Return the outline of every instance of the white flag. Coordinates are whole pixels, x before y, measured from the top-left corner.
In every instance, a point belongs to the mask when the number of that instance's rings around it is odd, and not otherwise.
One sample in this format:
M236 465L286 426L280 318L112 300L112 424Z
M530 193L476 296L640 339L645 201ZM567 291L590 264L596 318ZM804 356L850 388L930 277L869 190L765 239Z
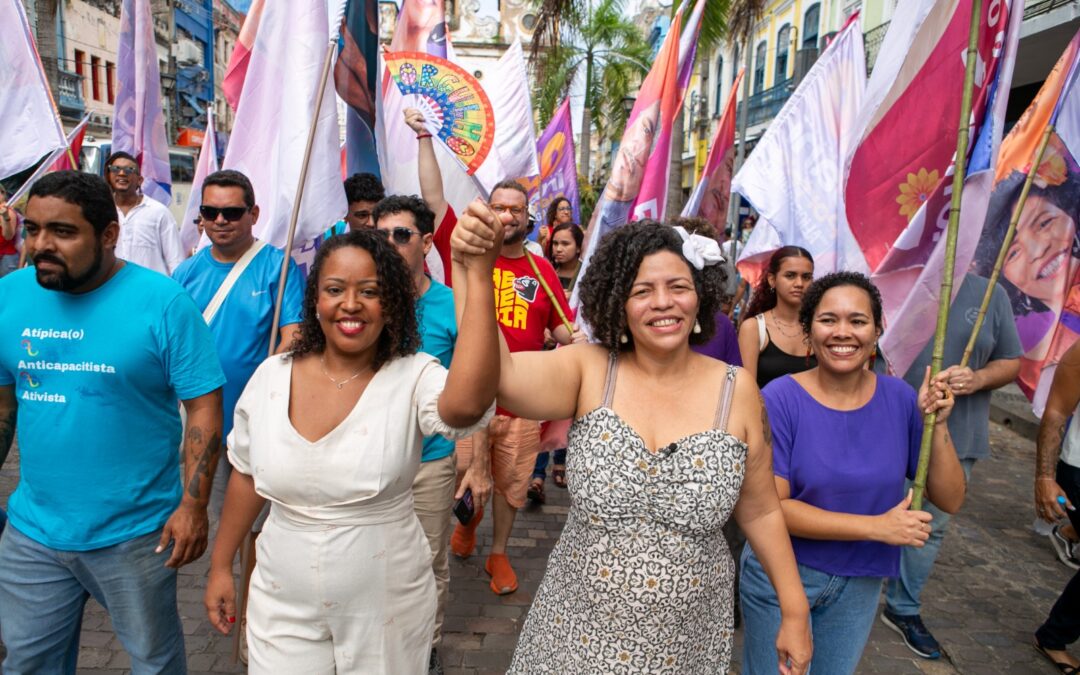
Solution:
M782 246L794 245L806 248L814 257L816 275L845 269L869 274L869 269L843 217L843 167L852 139L849 133L859 111L866 82L865 54L859 22L854 20L836 38L810 70L769 127L733 180L732 191L743 195L761 215L760 220L739 256L738 269L752 284L758 278L771 253Z
M237 170L251 178L260 212L255 235L273 246L285 247L289 222L300 177L308 134L315 112L318 88L330 39L326 3L268 2L265 6L252 49L223 168ZM294 252L333 225L346 212L347 206L340 170L339 129L333 79L327 78L294 241Z
M190 253L198 244L200 236L195 220L199 217L199 210L201 206L202 186L207 176L218 170L219 165L213 111L208 111L206 128L198 159L187 205L183 219L180 225L180 237L185 253Z
M52 104L48 87L20 0L0 0L0 26L4 26L4 38L0 40L0 131L0 179L26 170L47 155L66 145L64 133Z

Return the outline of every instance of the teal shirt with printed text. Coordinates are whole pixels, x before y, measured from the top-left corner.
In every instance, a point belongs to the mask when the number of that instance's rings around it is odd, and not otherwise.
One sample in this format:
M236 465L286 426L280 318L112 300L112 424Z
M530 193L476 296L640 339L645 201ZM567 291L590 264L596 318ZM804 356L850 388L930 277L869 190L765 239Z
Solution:
M113 545L159 530L179 504L181 493L179 458L181 435L179 401L197 398L223 386L225 380L209 330L188 294L171 278L129 262L100 288L78 295L44 289L37 284L33 267L0 278L0 386L13 386L17 402L17 432L20 455L20 481L8 504L10 525L38 543L57 550L84 551Z

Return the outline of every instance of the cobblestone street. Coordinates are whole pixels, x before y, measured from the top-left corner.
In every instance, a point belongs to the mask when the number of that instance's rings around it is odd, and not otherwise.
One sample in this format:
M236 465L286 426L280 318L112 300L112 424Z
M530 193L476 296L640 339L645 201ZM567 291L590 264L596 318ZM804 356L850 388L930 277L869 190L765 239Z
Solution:
M1031 648L1031 635L1072 573L1057 561L1048 541L1031 530L1033 514L1031 488L1034 460L1033 442L997 424L991 424L994 457L975 466L968 500L960 514L953 519L936 567L925 592L923 618L947 652L941 661L924 661L911 654L895 634L876 621L859 673L992 674L1053 673L1055 669ZM442 654L448 673L467 674L503 673L509 663L518 633L568 509L567 493L548 484L549 505L520 513L509 552L520 579L519 591L500 598L490 592L482 564L490 536L490 520L482 526L477 557L452 561L452 583ZM232 640L212 633L201 603L208 560L207 556L182 570L179 580L179 604L186 636L191 673L223 673L244 672L232 659ZM115 637L103 608L90 601L83 622L79 672L94 675L126 673L130 663ZM5 504L18 479L18 456L14 451L0 475L0 502Z

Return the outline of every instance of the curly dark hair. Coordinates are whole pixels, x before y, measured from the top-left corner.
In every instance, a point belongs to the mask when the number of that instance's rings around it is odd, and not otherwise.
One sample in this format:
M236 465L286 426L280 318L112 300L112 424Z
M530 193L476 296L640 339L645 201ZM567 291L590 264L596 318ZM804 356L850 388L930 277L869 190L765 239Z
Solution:
M1026 174L1015 171L994 186L987 213L996 219L987 221L977 245L973 266L976 274L990 278L1001 245L1004 240L1012 214L1026 178ZM1031 197L1039 197L1051 203L1070 217L1076 226L1071 249L1071 258L1080 258L1080 176L1076 172L1076 166L1069 161L1066 181L1060 185L1042 187L1035 183L1031 185L1025 210L1031 202ZM1009 297L1015 314L1020 316L1035 312L1045 312L1050 310L1043 302L1024 293L1002 274L998 279Z
M700 270L693 267L682 254L682 238L672 228L657 221L648 219L630 223L616 229L604 236L594 254L580 284L581 313L592 329L594 338L611 352L633 349L633 340L627 330L626 304L640 265L646 256L665 251L678 255L689 267L699 301L697 320L701 328L701 333L690 333L690 344L704 344L714 335L716 328L715 315L719 310L726 273L722 265L709 265ZM619 343L623 334L630 338L626 344Z
M783 260L792 257L802 257L814 264L812 254L804 248L798 246L788 245L776 250L770 258L766 271L762 274L754 291L750 302L742 319L748 319L774 308L778 302L775 289L768 285L768 274L778 275Z
M84 172L65 170L46 174L32 186L29 192L29 198L56 197L66 202L79 206L85 219L90 223L97 237L101 236L104 231L111 223L118 222L118 214L110 187L102 177Z
M377 202L386 197L385 189L378 177L370 173L357 173L344 180L344 188L347 200L350 204L358 201Z
M379 220L385 216L394 215L401 213L409 213L413 216L415 228L422 234L432 234L434 230L434 222L435 216L424 200L414 195L392 195L379 201L372 211L372 219L377 228Z
M804 295L799 311L798 319L805 335L810 336L814 315L825 293L834 288L846 286L853 286L866 292L869 296L874 324L880 334L884 330L882 303L880 292L867 276L860 273L847 271L841 271L828 274L814 281L807 290Z
M316 306L319 293L319 280L326 261L335 250L350 246L366 250L374 259L379 285L379 297L385 324L377 340L373 369L377 371L383 365L394 358L411 355L419 350L421 342L415 309L416 294L412 277L403 259L389 241L371 229L361 229L330 238L320 246L307 279L303 305L303 316L299 331L290 348L290 356L324 352L326 339L316 315Z
M546 211L545 218L545 225L552 226L555 224L558 210L558 208L564 201L572 206L568 197L560 196L552 200Z

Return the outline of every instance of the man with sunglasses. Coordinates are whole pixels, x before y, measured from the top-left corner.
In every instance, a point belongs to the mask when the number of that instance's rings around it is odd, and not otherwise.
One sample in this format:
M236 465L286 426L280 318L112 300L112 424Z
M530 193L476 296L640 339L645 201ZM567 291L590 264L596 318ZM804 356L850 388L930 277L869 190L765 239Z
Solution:
M378 177L370 173L359 173L351 176L343 182L348 204L348 211L344 219L340 220L325 233L324 239L351 231L375 227L373 216L373 211L377 203L385 197L385 190Z
M204 230L211 243L180 265L173 276L188 292L207 320L209 307L237 265L243 265L242 271L231 284L217 310L208 320L227 381L223 389L223 443L232 428L236 402L254 371L268 355L271 328L284 252L255 238L252 231L259 214L252 185L244 174L233 170L222 170L209 175L203 183L200 213ZM302 313L303 280L296 264L290 260L281 310L279 352L288 349L301 321ZM224 487L229 471L227 462L223 462L218 479Z
M505 227L502 248L494 269L497 320L510 352L543 350L546 330L562 345L585 337L567 325L574 318L554 269L545 258L526 252L526 237L528 226L527 193L520 183L508 178L498 183L492 191L489 206ZM485 568L491 576L490 589L499 596L517 590L517 577L506 555L506 548L517 512L525 503L528 486L540 447L539 422L515 417L499 407L487 430L457 443L460 477L457 498L470 488L474 493L487 492L494 482L493 511L493 542ZM482 500L473 500L477 504L476 515L468 526L457 525L451 539L451 548L458 557L471 556L476 544L476 529L483 516Z
M141 193L142 178L140 173L139 164L130 153L119 151L111 154L106 162L106 179L111 189L119 217L120 233L116 248L117 257L170 276L186 257L181 241L177 224L169 209L163 204Z
M418 299L416 311L422 342L421 351L436 357L444 367L449 369L458 333L453 293L448 287L432 279L425 271L425 257L432 247L435 215L421 198L414 196L390 196L378 203L373 213L376 230L388 238L405 260L412 274ZM448 516L453 504L456 473L454 442L437 435L424 438L420 467L413 484L414 507L430 546L438 600L434 633L428 673L443 673L437 648L441 640L441 629L448 596L450 576L448 554L450 523ZM481 500L487 495L475 494Z

